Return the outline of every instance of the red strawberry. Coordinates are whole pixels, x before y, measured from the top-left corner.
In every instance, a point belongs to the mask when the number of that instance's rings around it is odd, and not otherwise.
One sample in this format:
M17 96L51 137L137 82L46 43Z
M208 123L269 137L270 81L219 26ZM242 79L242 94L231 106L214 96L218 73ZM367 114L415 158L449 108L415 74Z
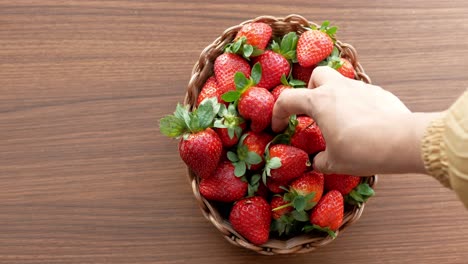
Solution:
M292 206L288 206L278 210L273 210L276 208L289 204L289 202L284 200L282 196L273 196L272 201L271 199L270 205L273 211L272 212L272 218L274 219L278 219L282 216L288 213L293 211L294 208Z
M262 157L262 162L251 166L251 170L255 171L260 169L264 167L264 162L263 158L267 144L273 139L273 136L269 134L263 132L257 133L251 131L246 133L247 135L244 140L243 143L247 148L248 152L253 152L257 154L261 157Z
M274 137L264 132L257 133L250 131L242 136L236 150L236 153L232 152L228 152L228 157L233 163L236 169L236 176L243 176L248 168L252 171L256 171L264 167L264 160L263 158L266 146Z
M208 78L198 96L197 101L197 106L205 99L207 98L216 97L219 103L224 103L224 102L221 98L222 92L218 87L216 79L212 76L213 77Z
M329 22L325 21L319 29L314 29L304 32L300 37L297 44L297 59L300 65L304 67L309 67L317 64L328 57L332 52L334 44L333 41L333 36L337 29L336 27L329 28Z
M237 34L234 40L235 41L242 37L246 37L246 43L255 46L259 49L265 49L267 45L270 40L272 33L272 28L268 24L260 22L255 23L249 23L243 26Z
M278 98L283 91L287 89L293 88L294 87L283 85L279 85L275 87L271 92L274 98L275 103L276 102Z
M339 191L333 190L324 195L312 211L310 216L310 220L311 224L315 225L323 229L327 228L335 232L341 225L343 220L344 208L344 202L343 197Z
M292 146L281 144L270 146L269 150L269 154L267 154L267 164L265 170L266 175L271 176L271 179L280 182L288 182L296 178L301 176L306 170L310 163L307 153L302 150Z
M229 128L215 128L215 130L220 138L224 147L227 148L233 147L234 146L238 143L239 139L239 138L236 133L234 133L232 138L230 137L229 132ZM245 130L247 126L245 122L243 122L237 126L241 127L239 128L241 129L239 134L240 134Z
M271 121L274 104L274 99L270 92L264 88L256 87L254 86L260 81L262 74L261 64L257 63L252 68L251 76L248 80L243 73L237 72L235 77L236 85L236 91L229 91L222 96L223 100L227 102L237 102L239 114L246 120L251 120L251 129L255 132L260 132L266 129L270 125Z
M259 56L254 58L254 63L260 63L262 67L262 77L257 86L265 88L270 90L281 83L281 75L289 75L290 65L287 59L281 55L272 51L268 50L263 53L263 54Z
M290 185L290 191L295 193L306 197L312 193L314 193L313 198L309 201L314 204L319 201L322 196L324 187L324 177L322 173L314 171L310 171L305 173L304 175L294 180Z
M188 112L188 107L177 106L176 110L173 115L168 115L160 120L160 130L164 135L175 138L181 137L179 144L179 153L182 159L193 172L202 178L209 178L216 168L220 160L222 152L222 143L218 135L210 128L216 115L219 111L220 105L215 99L207 99L202 102L198 108L191 113ZM197 122L192 122L193 118L197 118Z
M246 60L239 56L235 54L229 53L224 53L217 57L214 64L214 69L215 75L219 88L223 93L231 90L235 90L234 76L236 72L242 72L248 78L250 75L250 66Z
M296 219L302 221L308 218L304 211L312 209L322 196L324 183L323 174L317 172L311 171L294 180L290 185L289 191L284 195L283 199L287 202L280 206L272 209L274 213L277 210L281 210L285 208L293 207L297 211L296 214L300 213L304 216Z
M182 159L195 174L202 178L206 178L210 177L220 161L222 149L222 143L219 137L210 127L205 130L197 133L187 135L187 138L181 138L179 144L179 152Z
M286 191L283 189L279 187L286 187L289 185L286 183L279 182L269 179L267 181L267 186L269 190L273 193L278 194L284 193Z
M223 202L233 202L240 199L244 197L247 191L248 184L240 178L234 175L234 166L229 162L222 162L218 167L210 178L202 179L199 186L200 192L202 196L209 200Z
M229 220L235 230L253 244L258 245L264 244L268 241L269 237L271 218L271 207L264 198L256 196L254 197L246 198L235 203L230 213Z
M340 58L342 66L337 69L338 73L339 71L343 76L353 79L355 78L355 74L353 66L350 61L346 60L348 59Z
M357 176L348 175L342 174L326 174L325 177L325 189L328 190L335 190L339 191L342 195L346 195L352 191L352 190L358 186L361 180L361 177Z
M319 152L324 151L326 146L325 141L321 132L319 128L313 119L307 116L298 116L297 119L297 124L295 128L295 131L291 138L291 145L304 150L307 154L311 154Z
M292 69L292 75L294 79L297 79L302 81L306 83L307 84L309 83L312 72L315 67L315 65L308 67L304 67L297 63L294 63Z
M270 92L264 88L256 87L251 87L245 92L241 95L238 105L239 114L247 120L251 120L251 127L252 131L256 132L260 132L264 130L269 126L271 122L274 104L274 99Z

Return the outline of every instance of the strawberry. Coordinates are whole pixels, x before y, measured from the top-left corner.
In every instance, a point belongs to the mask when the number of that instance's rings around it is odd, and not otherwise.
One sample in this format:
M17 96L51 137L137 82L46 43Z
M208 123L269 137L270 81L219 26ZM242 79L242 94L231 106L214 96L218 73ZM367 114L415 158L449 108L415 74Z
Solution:
M262 65L263 73L262 78L258 84L258 86L270 90L281 83L280 79L283 74L285 75L289 74L290 68L289 62L281 55L270 50L266 50L263 54L259 56L254 59L254 63L259 63Z
M350 61L341 57L339 50L335 47L334 47L332 52L330 56L325 60L319 63L320 66L328 66L334 68L344 76L349 78L354 79L355 75L354 69L353 66Z
M359 206L359 207L365 202L372 196L374 195L374 190L366 183L361 183L361 177L357 176L348 175L342 174L325 174L325 190L336 190L340 192L344 197L346 203Z
M344 76L353 79L355 78L355 72L353 66L350 61L346 60L348 59L340 58L342 64L343 65L336 70L341 73Z
M285 189L287 185L288 187L288 183L284 183L275 181L271 179L268 179L266 185L269 190L273 193L278 194L284 193L285 191L284 187ZM282 186L283 188L281 188Z
M285 208L293 207L296 211L294 216L300 221L304 218L307 218L307 215L303 212L312 209L322 196L324 183L323 174L313 171L305 173L300 177L294 180L290 185L289 191L285 194L283 198L286 203L278 207L272 209L274 213L277 210L281 210Z
M264 183L266 180L266 176L271 176L271 179L280 182L288 182L302 175L306 171L307 167L311 165L308 157L307 153L302 150L292 146L281 144L270 146L267 153L266 165L264 170L263 177Z
M313 154L319 152L324 151L326 146L325 141L321 132L319 128L313 119L307 116L298 116L297 119L297 124L291 137L291 145L304 150L308 154Z
M297 44L297 59L300 65L304 67L309 67L317 64L329 56L332 52L334 44L334 35L338 29L335 27L329 27L329 21L322 22L322 26L318 29L314 27L310 30L303 33L300 37Z
M318 202L322 196L324 188L324 176L322 173L315 171L310 171L303 174L304 175L294 180L290 185L290 193L295 193L305 197L313 193L313 197L308 201L314 204Z
M336 231L341 225L343 220L344 208L344 204L343 197L339 191L333 190L324 195L312 211L310 215L310 222L313 226L313 229L317 229L319 230L328 232L332 237L335 237L335 233L332 231Z
M237 144L242 133L246 128L247 126L245 122L239 115L234 105L230 104L227 108L223 105L221 105L218 115L220 118L216 119L214 123L215 129L222 141L224 147L229 148Z
M300 87L304 87L305 85L305 83L299 80L291 79L290 78L289 82L284 74L281 78L281 82L282 84L275 87L271 92L274 98L275 102L276 102L281 93L286 89Z
M160 120L160 130L164 135L175 138L180 138L179 147L179 153L182 159L195 174L202 178L206 178L210 177L216 168L220 160L222 152L222 143L218 135L210 128L213 124L214 117L216 116L221 106L214 97L203 101L195 111L189 112L187 107L183 107L178 104L174 115L168 115Z
M237 147L236 153L229 151L227 154L230 161L232 161L236 169L235 174L240 177L244 175L247 168L253 171L263 168L264 162L263 158L266 146L274 138L268 134L263 132L257 133L249 131L242 136Z
M270 125L272 117L274 104L274 99L272 95L266 89L257 87L252 87L243 93L239 101L238 108L241 115L246 119L251 121L251 127L252 131L256 132L260 132L266 129Z
M215 77L211 76L213 77L208 78L198 96L197 101L197 106L205 99L207 98L216 97L219 103L224 103L221 98L222 92L219 88Z
M291 32L284 36L280 44L274 41L272 45L272 50L267 50L261 55L254 58L254 63L260 63L263 71L261 79L257 86L270 90L281 83L281 79L282 75L289 75L290 69L290 64L288 60L293 60L295 57L295 50L297 42L297 36L295 32Z
M336 190L340 192L343 196L346 195L351 192L354 188L358 186L361 180L361 177L357 176L348 175L342 174L325 174L325 189L329 191L332 190Z
M282 217L284 215L288 213L293 211L294 208L291 206L289 202L284 200L282 196L280 196L274 195L270 203L270 205L272 209L272 218L274 219L278 219ZM276 208L280 208L281 206L281 209L275 210ZM283 206L288 205L285 207Z
M202 179L199 185L199 189L202 196L209 200L223 202L233 202L242 198L243 198L247 191L248 183L239 178L234 175L234 166L229 162L221 162L211 177L206 179Z
M285 85L281 85L283 84L276 86L271 92L274 98L275 103L276 102L280 95L284 90L293 88L293 87Z
M265 49L272 35L272 28L268 24L260 22L250 23L243 25L237 34L234 40L235 41L239 40L240 38L245 37L246 39L246 44L251 45L263 50Z
M229 53L224 53L217 57L214 64L214 71L215 75L218 85L219 89L224 93L228 91L235 90L234 75L238 72L242 72L245 76L249 77L251 71L250 66L246 60L239 56L235 54Z
M314 70L315 66L315 65L308 67L304 67L297 63L294 63L292 67L292 74L293 78L304 82L306 84L308 84L309 83L312 72Z
M222 99L227 102L238 102L238 111L243 118L247 120L251 120L251 129L255 132L260 132L266 129L270 125L274 106L274 98L265 88L255 87L255 86L260 80L262 73L261 64L257 63L253 66L250 79L247 79L243 73L238 72L235 77L236 85L236 91L229 91L222 95Z
M268 241L271 221L271 207L264 198L256 196L255 197L245 198L235 203L230 213L229 220L235 230L253 244L258 245L264 244Z

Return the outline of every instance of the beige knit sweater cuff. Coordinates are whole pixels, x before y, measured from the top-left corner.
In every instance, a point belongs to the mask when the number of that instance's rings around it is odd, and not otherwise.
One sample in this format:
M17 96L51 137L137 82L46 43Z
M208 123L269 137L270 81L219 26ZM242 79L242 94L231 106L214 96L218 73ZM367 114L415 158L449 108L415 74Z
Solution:
M431 122L424 135L422 145L422 153L426 171L443 185L448 188L451 188L448 172L447 160L447 156L445 152L444 143L443 137L445 128L444 120L442 117Z

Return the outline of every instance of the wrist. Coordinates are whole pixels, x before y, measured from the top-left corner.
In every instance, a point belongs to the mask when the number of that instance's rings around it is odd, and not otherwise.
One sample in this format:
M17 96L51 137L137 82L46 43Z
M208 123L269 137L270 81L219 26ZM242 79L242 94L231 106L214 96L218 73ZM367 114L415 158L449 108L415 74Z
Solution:
M392 167L388 169L389 173L426 173L426 171L422 157L422 140L426 130L430 124L434 119L442 117L444 113L410 113L404 114L398 117L398 131L395 130L393 146L389 154L394 162L386 162Z

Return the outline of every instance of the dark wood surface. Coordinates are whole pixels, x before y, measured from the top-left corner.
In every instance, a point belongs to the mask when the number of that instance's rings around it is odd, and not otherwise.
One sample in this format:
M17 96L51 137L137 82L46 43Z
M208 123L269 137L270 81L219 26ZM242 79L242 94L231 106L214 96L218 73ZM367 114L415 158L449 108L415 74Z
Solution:
M414 111L437 111L447 108L468 85L468 2L423 0L411 1L275 1L238 1L229 4L222 1L85 1L8 1L0 1L0 263L302 263L468 263L468 214L454 195L426 175L385 175L380 178L376 196L369 204L359 222L350 228L332 244L314 253L294 256L266 257L235 247L226 242L215 228L204 219L194 199L185 174L185 168L178 156L176 143L158 133L157 120L174 109L176 103L181 102L193 65L201 51L228 27L263 14L279 16L296 13L318 22L327 19L340 26L339 38L357 47L361 62L375 83L395 93Z

